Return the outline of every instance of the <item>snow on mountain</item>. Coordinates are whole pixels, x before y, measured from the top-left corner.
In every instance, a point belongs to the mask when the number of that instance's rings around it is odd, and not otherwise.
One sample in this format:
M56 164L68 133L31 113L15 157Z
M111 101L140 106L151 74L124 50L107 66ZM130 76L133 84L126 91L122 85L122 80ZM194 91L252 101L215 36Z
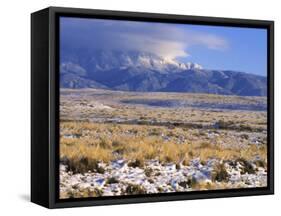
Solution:
M189 62L185 64L186 68L187 69L191 70L192 69L196 69L201 70L204 68L202 66L196 63L193 63Z
M157 71L161 73L180 72L184 70L196 69L200 70L204 68L201 65L194 63L189 62L185 63L178 62L177 60L164 58L151 53L131 51L131 52L106 51L98 51L92 54L91 61L90 61L92 69L100 71L105 71L115 69L137 68L141 68L153 70Z
M190 62L184 63L174 59L166 58L151 53L132 51L127 52L119 51L106 51L76 50L71 52L62 51L60 69L61 78L60 81L61 86L65 88L99 88L115 90L130 91L144 91L184 92L205 93L250 96L267 96L267 78L243 72L220 70L206 70L199 64Z

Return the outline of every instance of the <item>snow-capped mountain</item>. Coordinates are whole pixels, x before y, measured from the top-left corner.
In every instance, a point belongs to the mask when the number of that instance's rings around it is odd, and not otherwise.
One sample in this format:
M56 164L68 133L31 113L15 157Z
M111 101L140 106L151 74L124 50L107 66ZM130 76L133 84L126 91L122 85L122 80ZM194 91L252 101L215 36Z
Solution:
M112 51L94 51L88 63L91 70L100 71L106 71L114 69L120 69L122 70L128 68L140 68L145 69L156 70L160 73L180 72L184 70L197 69L204 69L201 65L194 63L189 62L187 63L182 63L175 60L162 57L156 55L151 53L140 52L132 51L128 52Z
M172 59L165 58L151 53L132 51L127 52L115 51L103 51L76 50L76 52L62 51L60 68L61 80L61 86L67 88L105 88L114 90L135 91L156 91L179 92L192 92L220 94L249 95L264 96L267 94L266 81L266 77L259 76L245 73L232 71L210 70L203 69L201 65L189 62L185 63Z

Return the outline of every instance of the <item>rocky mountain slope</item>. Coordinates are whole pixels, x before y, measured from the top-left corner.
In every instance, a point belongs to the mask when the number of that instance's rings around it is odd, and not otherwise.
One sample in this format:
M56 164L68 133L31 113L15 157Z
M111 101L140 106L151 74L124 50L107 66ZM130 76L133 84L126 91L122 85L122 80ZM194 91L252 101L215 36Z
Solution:
M144 91L183 92L206 93L231 95L252 96L267 96L267 81L266 77L246 73L242 72L204 69L201 65L194 63L182 63L175 60L166 59L151 53L138 52L134 51L129 52L113 51L98 51L90 52L85 50L81 50L77 52L63 51L61 56L60 73L60 83L62 88L99 88L115 90L132 91Z

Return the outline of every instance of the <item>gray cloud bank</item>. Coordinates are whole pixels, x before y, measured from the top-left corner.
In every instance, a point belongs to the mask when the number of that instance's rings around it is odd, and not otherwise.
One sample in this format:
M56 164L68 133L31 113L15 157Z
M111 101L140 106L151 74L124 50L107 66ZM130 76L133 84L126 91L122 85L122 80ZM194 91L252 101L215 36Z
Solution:
M222 50L226 49L228 45L227 41L223 38L214 34L210 34L203 32L191 30L188 25L170 24L146 22L126 21L107 20L101 19L69 18L61 18L60 26L61 30L60 33L62 49L75 49L104 50L114 50L129 51L133 50L153 53L166 58L173 59L177 57L184 57L189 55L188 48L192 46L202 46L208 49Z

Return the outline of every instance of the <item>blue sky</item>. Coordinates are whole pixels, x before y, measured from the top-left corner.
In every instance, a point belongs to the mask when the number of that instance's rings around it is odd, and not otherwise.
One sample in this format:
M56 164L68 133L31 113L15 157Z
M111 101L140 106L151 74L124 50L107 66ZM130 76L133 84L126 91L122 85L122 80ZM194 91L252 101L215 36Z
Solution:
M60 19L61 37L61 49L75 49L86 48L89 50L101 49L108 50L119 50L128 51L133 50L153 53L165 58L176 59L183 62L194 62L200 64L206 69L234 70L266 76L267 72L267 31L264 29L229 27L221 27L197 25L177 24L125 21L64 17Z
M195 30L202 32L211 33L217 35L225 39L227 45L225 49L219 50L207 49L203 46L193 46L188 49L190 53L189 57L182 59L198 62L207 68L216 69L234 70L247 72L256 74L266 76L267 72L267 31L264 29L244 28L232 27L219 27L197 26L193 26L189 28Z

